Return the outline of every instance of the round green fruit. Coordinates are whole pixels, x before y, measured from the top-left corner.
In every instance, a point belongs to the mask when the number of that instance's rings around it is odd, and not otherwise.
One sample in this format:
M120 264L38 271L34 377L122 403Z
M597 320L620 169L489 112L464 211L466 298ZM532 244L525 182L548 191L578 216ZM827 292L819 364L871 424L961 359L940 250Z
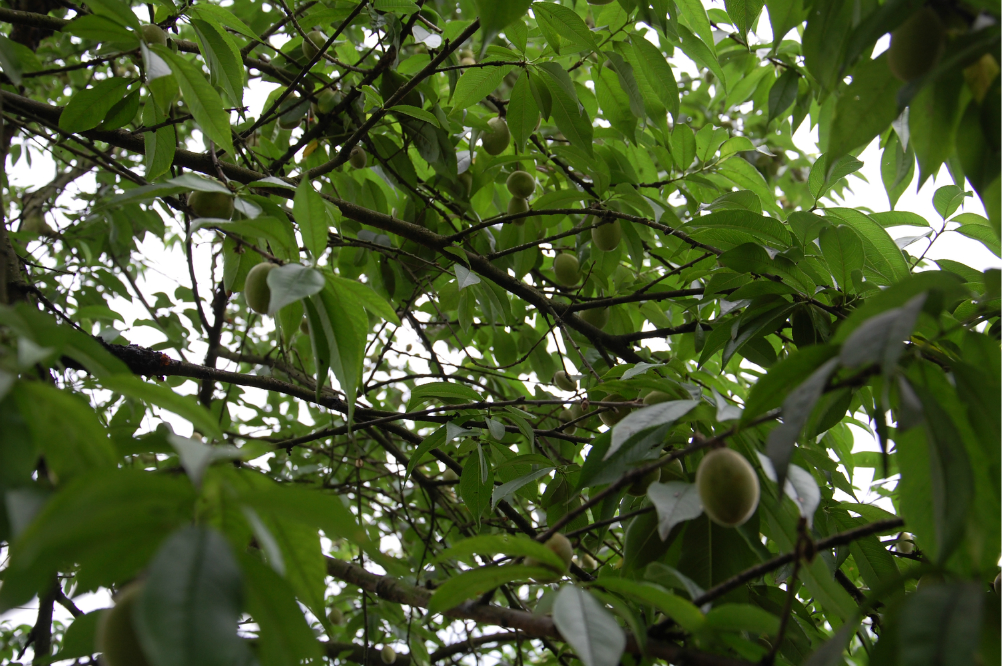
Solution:
M579 315L582 320L597 328L602 329L607 325L610 315L609 308L594 308L581 311Z
M366 168L367 160L367 155L361 147L356 145L351 150L349 156L349 162L353 168L358 169Z
M329 114L342 100L341 94L336 91L329 89L325 89L318 96L315 110L321 114Z
M304 316L302 320L299 328L301 333L307 335L309 334L309 327L308 318Z
M696 472L696 484L705 511L709 518L718 524L727 527L736 527L747 521L755 511L758 505L760 494L760 488L757 475L754 469L742 455L728 448L720 448L709 452L705 455Z
M232 194L221 192L211 192L197 191L188 196L188 205L196 218L207 218L230 219L234 211L234 198Z
M383 663L387 665L395 664L397 657L395 650L391 647L387 645L383 647L380 653L380 658Z
M914 537L910 533L902 532L899 537L896 547L897 552L908 554L912 553L914 550Z
M653 483L657 482L661 479L662 469L658 468L648 473L628 487L627 493L637 497L645 495L649 486Z
M327 39L326 35L322 32L318 30L314 30L306 34L306 38L302 43L302 51L305 58L310 62L319 52L321 47L326 43Z
M477 64L477 61L471 55L466 57L462 57L459 62L460 65L469 67Z
M409 79L392 70L388 70L383 73L380 80L379 91L384 103L392 97L397 91L401 87L407 83ZM420 94L415 90L411 90L398 102L403 104L420 108L424 105Z
M615 407L617 408L606 409L598 414L600 419L605 425L611 427L620 421L628 414L630 410L628 406ZM601 402L622 402L624 398L616 393L603 398Z
M553 383L559 388L565 391L576 391L578 387L576 381L570 378L568 374L565 371L561 370L556 372L553 379Z
M507 177L506 186L508 190L513 196L527 199L533 194L535 187L535 180L532 175L524 171L514 171Z
M482 139L482 144L485 151L489 154L495 156L501 154L507 149L510 142L510 132L506 121L503 118L497 117L489 120L488 124L491 130L483 134Z
M665 482L674 481L687 481L686 476L681 462L682 461L676 458L661 467L661 481Z
M269 273L278 266L269 262L263 262L255 265L248 273L245 281L244 292L245 300L249 308L260 314L268 314L271 294L267 280Z
M899 79L906 82L922 77L934 68L942 54L945 44L945 32L943 24L935 11L928 7L924 7L912 15L905 23L892 32L890 46L888 50L887 62L892 74Z
M122 590L117 597L113 607L103 612L98 624L95 640L97 650L102 653L101 662L106 666L148 666L149 663L143 652L132 621L133 611L142 591L142 584L133 583Z
M512 197L507 204L507 215L514 215L528 212L530 207L526 199L518 197ZM514 220L514 223L519 225L523 224L527 218L523 217Z
M579 262L577 257L573 254L566 252L562 252L555 257L553 266L556 279L560 284L569 287L575 286L579 282L580 278Z
M277 125L280 129L287 130L293 130L299 126L303 117L296 109L292 110L282 114L277 121Z
M145 43L149 45L155 45L167 46L167 35L165 31L156 24L146 24L141 27L142 33L142 38Z
M553 569L555 575L541 577L534 579L538 582L544 583L557 581L566 573L569 568L573 555L573 546L567 537L560 533L556 533L544 544L547 548L559 556L564 563L564 566L562 570ZM525 561L526 566L553 568L549 565L539 561L531 557L527 557Z
M343 613L340 609L336 608L331 608L328 614L328 620L330 624L336 626L340 626L344 621L344 617Z
M619 245L622 235L620 220L616 220L611 223L592 228L591 232L592 239L594 246L603 251L612 251Z
M459 478L456 472L450 468L447 468L442 475L442 480L448 482L453 482L458 481Z
M672 396L662 391L653 390L643 398L643 404L650 405L658 404L672 400Z

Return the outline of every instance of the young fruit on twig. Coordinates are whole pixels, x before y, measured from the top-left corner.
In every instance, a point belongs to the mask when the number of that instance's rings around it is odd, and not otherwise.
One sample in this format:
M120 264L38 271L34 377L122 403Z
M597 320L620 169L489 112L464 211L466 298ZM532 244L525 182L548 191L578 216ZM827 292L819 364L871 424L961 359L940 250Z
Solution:
M530 208L528 201L523 198L513 196L509 201L507 205L507 215L513 215L528 212ZM524 217L514 220L515 224L520 225L524 224L527 218Z
M328 620L331 625L338 626L342 625L344 620L344 616L341 610L337 608L331 608L328 614Z
M156 24L146 24L141 27L142 33L142 38L145 43L149 45L155 45L167 46L167 35L165 31Z
M504 118L496 117L489 120L488 123L490 130L482 135L482 144L485 151L490 155L495 156L504 152L507 148L510 142L510 132L507 123Z
M230 219L234 211L234 198L232 194L221 192L194 191L188 198L188 204L196 218L207 218Z
M387 645L383 647L380 653L380 658L383 663L387 665L391 665L395 663L397 658L395 650L391 647Z
M551 576L537 577L535 581L542 583L554 582L558 580L568 571L573 555L573 546L567 537L560 533L556 533L544 544L547 548L559 556L564 563L564 567L560 570L554 569L549 564L541 562L531 557L526 558L525 562L526 566L551 568L555 573Z
M321 47L326 43L327 39L326 35L322 32L318 30L314 30L307 33L306 38L302 43L302 51L305 58L310 62L319 52Z
M652 405L670 401L673 397L663 391L653 390L643 398L643 403L646 405Z
M561 389L567 391L576 391L578 387L577 382L569 377L569 375L563 370L555 372L553 383Z
M579 316L582 320L599 329L604 329L608 322L610 314L608 307L603 308L594 308L580 311Z
M607 408L599 413L600 420L606 425L611 427L623 419L630 412L630 408L626 405L609 409ZM601 402L620 402L625 401L623 397L617 394L612 394L603 398Z
M269 309L271 293L267 280L269 273L277 267L277 263L263 262L257 264L249 271L245 280L244 293L245 300L249 308L260 314L267 314Z
M96 634L96 649L102 653L101 662L106 666L148 666L149 662L142 650L133 622L133 610L143 590L142 583L134 583L125 587L117 596L113 607L104 611L99 621Z
M619 245L622 235L620 223L618 219L610 223L599 226L592 229L591 233L593 244L599 249L603 251L612 251Z
M528 199L533 194L535 187L535 180L529 172L521 171L514 171L508 177L506 181L506 186L508 190L513 196Z
M906 82L920 78L932 70L941 57L945 44L945 32L943 24L935 11L927 6L912 14L899 28L892 32L887 59L890 70L895 77Z
M579 260L574 254L567 252L562 252L554 258L554 273L557 281L564 286L571 287L577 285L580 279Z
M364 150L364 149L356 145L351 150L349 156L349 162L354 169L361 169L365 167L367 163L367 155Z
M704 456L696 472L696 485L706 513L711 520L725 527L736 527L747 521L755 511L758 505L760 494L760 489L758 477L754 469L742 455L728 448L720 448L711 451Z

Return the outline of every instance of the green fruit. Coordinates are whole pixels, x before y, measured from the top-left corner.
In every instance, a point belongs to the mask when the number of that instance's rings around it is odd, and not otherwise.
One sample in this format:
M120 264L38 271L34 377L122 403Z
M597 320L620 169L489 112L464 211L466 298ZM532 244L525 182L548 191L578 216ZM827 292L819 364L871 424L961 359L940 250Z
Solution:
M314 30L306 34L307 39L302 42L302 53L309 62L319 53L321 47L326 43L327 39L326 35L322 32L318 30Z
M100 618L95 638L97 650L102 653L101 662L106 666L148 666L149 663L142 650L132 621L133 611L143 588L141 583L133 583L122 590L117 597L113 607L103 612Z
M572 253L564 252L557 255L554 260L554 271L557 282L565 286L570 287L574 286L579 282L580 278L579 262L577 257Z
M321 114L329 114L342 100L341 94L336 91L329 89L325 89L318 96L315 110Z
M535 578L536 581L541 583L554 582L560 579L568 571L573 555L573 546L567 537L560 533L556 533L544 544L547 548L559 556L564 563L564 567L560 570L554 569L551 565L539 561L531 557L527 557L525 561L526 566L541 567L551 568L555 572L553 576L544 576Z
M457 180L463 188L464 194L467 198L470 196L472 190L473 182L472 174L468 171L465 171L457 176Z
M555 372L553 382L556 386L565 391L576 391L578 387L576 381L570 378L566 372L562 370Z
M597 568L598 564L594 558L587 553L583 553L580 557L580 565L582 569L589 570L593 570Z
M302 320L299 328L302 334L309 335L309 325L307 317L304 316Z
M303 117L296 109L294 109L280 115L276 125L281 129L286 130L293 130L299 126Z
M908 554L912 553L914 549L914 537L909 533L903 532L899 535L899 539L896 545L897 552Z
M506 181L506 186L508 190L513 196L527 199L533 194L535 187L535 180L532 175L524 171L515 171L510 174Z
M529 205L526 199L516 197L512 197L507 204L507 215L513 215L528 212L530 209ZM519 225L524 224L527 218L523 217L513 221L514 223Z
M401 87L407 83L409 79L392 70L388 70L382 74L380 82L379 91L383 99L384 103L392 97L397 91ZM411 90L397 103L422 108L423 102L420 94L415 90Z
M396 660L397 656L395 650L391 647L387 645L383 647L380 653L380 658L383 663L389 665L394 664Z
M661 482L678 481L687 481L687 479L680 459L676 458L661 467Z
M452 482L457 481L459 477L455 471L448 467L442 474L442 481Z
M742 455L728 448L718 448L705 455L696 472L696 484L706 513L711 520L725 527L736 527L747 521L755 511L758 505L760 494L760 488L757 475L754 469Z
M658 404L672 400L672 396L664 392L655 390L647 394L643 399L643 404L650 405Z
M270 304L271 292L267 280L269 273L278 266L269 262L263 262L257 264L249 271L245 280L244 293L245 300L249 308L260 314L267 314Z
M607 325L609 318L609 308L594 308L580 311L579 317L589 324L599 329L603 329Z
M487 153L493 156L499 155L507 149L510 142L510 131L504 118L497 117L489 120L488 124L491 130L483 134L482 139L482 146Z
M593 228L591 232L592 239L594 246L603 251L612 251L619 245L622 235L620 221L617 219L610 223Z
M922 77L934 68L942 54L945 44L945 29L939 17L930 7L924 7L912 15L905 23L892 32L887 61L892 74L899 79L906 82Z
M639 497L645 495L649 486L653 483L658 482L661 478L661 468L653 470L629 486L627 490L628 494Z
M464 57L460 59L459 64L462 66L472 66L477 64L477 61L472 57Z
M356 145L351 149L349 157L349 162L354 169L361 169L365 167L367 163L367 156L365 152L361 147Z
M630 409L627 405L610 409L606 408L598 414L600 419L605 425L611 427L620 421L629 413ZM603 398L601 402L621 402L625 399L616 393Z
M143 41L149 45L155 45L167 46L167 35L165 31L157 25L153 24L146 24L141 27Z
M342 625L344 620L344 616L341 610L337 608L331 608L328 614L328 619L331 625L338 626Z
M197 191L188 196L188 205L196 218L207 218L230 219L234 211L234 198L232 194L221 192L211 192Z

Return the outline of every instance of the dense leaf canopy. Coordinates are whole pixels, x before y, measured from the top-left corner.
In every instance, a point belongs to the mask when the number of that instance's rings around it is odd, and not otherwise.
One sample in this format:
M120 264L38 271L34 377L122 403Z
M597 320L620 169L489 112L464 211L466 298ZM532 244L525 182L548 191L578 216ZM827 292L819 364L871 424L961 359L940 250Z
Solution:
M0 612L35 603L34 625L0 624L0 660L26 659L151 666L320 663L633 665L637 664L999 664L1000 450L1000 272L925 256L940 237L960 234L1000 254L1000 13L997 0L728 0L708 7L696 0L228 0L10 0L0 3L1 155L6 173L56 165L52 182L3 178L0 270ZM889 212L845 207L866 147L877 141ZM941 171L953 179L934 193L935 220L893 208ZM880 503L867 502L851 481L870 469ZM114 611L78 609L89 591L115 599ZM820 155L806 152L793 134L815 127ZM859 451L854 440L870 433L881 451Z

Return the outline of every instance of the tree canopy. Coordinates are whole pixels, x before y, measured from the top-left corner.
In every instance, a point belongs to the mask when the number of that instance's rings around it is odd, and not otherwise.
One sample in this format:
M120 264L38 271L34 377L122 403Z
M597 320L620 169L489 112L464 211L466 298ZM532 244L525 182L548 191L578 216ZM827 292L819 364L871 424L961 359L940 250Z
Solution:
M991 664L1000 662L1000 273L925 255L941 236L961 234L1000 255L1000 48L998 0L729 0L711 5L693 0L153 0L10 0L0 3L0 157L4 166L0 264L0 613L37 600L34 625L0 625L0 659L161 666L504 663L598 666L788 664ZM888 212L844 205L871 143L878 141ZM942 170L954 183L936 189L934 221L894 207ZM55 164L55 180L18 187L6 175L37 160ZM114 595L114 607L82 613L73 599L97 591ZM851 484L858 470L872 470L879 507ZM799 148L792 135L815 127L820 155ZM881 451L855 450L861 435L873 435ZM963 202L981 201L986 217L962 209ZM57 604L74 616L70 624L53 619Z

